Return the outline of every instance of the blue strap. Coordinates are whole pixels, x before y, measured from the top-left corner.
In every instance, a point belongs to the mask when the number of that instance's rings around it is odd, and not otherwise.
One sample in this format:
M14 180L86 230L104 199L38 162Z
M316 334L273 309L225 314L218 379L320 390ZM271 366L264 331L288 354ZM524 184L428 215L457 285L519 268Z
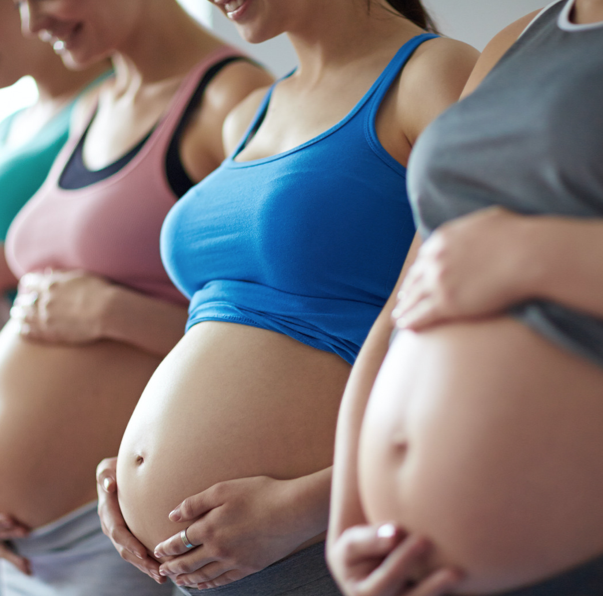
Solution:
M375 83L365 98L371 105L380 104L393 83L419 46L429 40L439 37L438 35L430 33L425 33L417 36L405 43L397 52Z

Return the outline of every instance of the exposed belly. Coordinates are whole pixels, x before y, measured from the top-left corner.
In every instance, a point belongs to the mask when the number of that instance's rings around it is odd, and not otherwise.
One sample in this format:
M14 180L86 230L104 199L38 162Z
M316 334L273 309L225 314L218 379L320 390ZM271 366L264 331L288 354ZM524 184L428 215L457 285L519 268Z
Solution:
M138 404L125 433L118 457L118 482L121 507L130 529L150 550L183 527L168 520L168 513L184 499L224 480L262 475L285 479L303 476L331 465L338 408L350 367L337 356L316 350L280 334L246 326L217 322L204 322L192 328L157 369Z
M395 520L410 530L430 537L437 547L433 561L458 565L468 573L460 593L489 593L535 582L603 553L603 371L547 342L516 321L504 317L494 321L444 326L421 334L400 333L392 346L372 392L361 433L359 475L361 496L369 521L376 523Z
M139 397L159 360L129 346L112 342L101 342L86 346L69 347L22 340L11 322L0 332L0 512L8 513L34 528L54 520L95 498L95 467L101 459L117 453L124 429Z

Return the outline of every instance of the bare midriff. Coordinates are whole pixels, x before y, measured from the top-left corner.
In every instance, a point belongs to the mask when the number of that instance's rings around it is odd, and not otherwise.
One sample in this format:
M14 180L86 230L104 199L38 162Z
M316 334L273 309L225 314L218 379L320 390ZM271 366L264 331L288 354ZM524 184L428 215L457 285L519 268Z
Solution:
M265 475L280 479L301 477L331 466L335 428L339 404L349 373L349 365L336 355L315 349L281 334L247 326L220 322L203 322L193 327L160 365L145 390L128 425L119 453L117 478L120 504L129 528L150 549L188 525L172 523L168 518L169 512L184 499L226 480ZM320 539L320 535L311 539L300 548Z
M396 521L409 530L432 539L435 549L430 565L445 563L460 567L468 575L457 592L470 594L503 591L542 580L603 554L603 432L603 370L551 343L510 317L488 321L447 325L423 333L401 332L394 341L372 392L362 429L359 459L359 484L364 507L370 522Z
M34 529L59 518L96 498L95 469L100 460L117 454L122 436L132 412L145 386L159 362L157 358L124 344L106 341L83 346L70 346L28 341L20 337L14 324L9 321L0 334L0 512L10 514Z

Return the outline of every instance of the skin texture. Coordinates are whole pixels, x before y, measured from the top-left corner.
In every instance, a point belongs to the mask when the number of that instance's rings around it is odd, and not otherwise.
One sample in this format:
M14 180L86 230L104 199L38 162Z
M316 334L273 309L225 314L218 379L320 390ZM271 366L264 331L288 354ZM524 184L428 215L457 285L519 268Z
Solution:
M18 9L11 0L0 0L0 88L9 87L28 74L33 77L38 88L39 99L35 105L26 110L13 121L7 141L7 146L16 148L33 137L88 84L109 68L109 62L100 62L83 71L69 71L49 45L34 37L22 36ZM16 289L18 281L9 269L5 259L3 246L0 246L0 292Z
M227 584L259 569L324 536L336 414L350 368L340 359L269 331L223 323L205 322L195 326L165 360L149 383L125 434L117 462L107 461L99 467L99 495L103 524L126 559L152 574L165 573L180 582L207 587ZM243 161L273 155L303 143L339 122L354 106L403 43L421 32L417 27L376 5L369 15L363 3L335 0L327 4L314 0L292 3L269 0L252 0L237 25L243 38L257 42L287 31L302 65L295 75L278 85L271 108L259 131L238 158ZM436 115L457 99L476 60L475 50L453 40L435 40L422 45L388 95L377 117L377 131L383 146L404 165L416 136ZM259 503L271 502L270 519L281 520L267 528L260 513L254 514L255 541L230 541L229 536L252 533L237 521L236 507L217 506L206 514L202 525L170 521L168 514L187 497L217 502L207 490L218 485L229 503L237 503L246 493L250 510L260 512ZM225 149L231 150L249 124L265 91L255 92L230 115L224 129ZM193 545L204 545L160 567L150 557L138 558L132 552L154 549L161 540L159 555L171 554L180 530L189 527ZM114 480L124 518L117 514ZM256 479L269 476L286 484ZM126 531L126 523L139 540ZM312 18L320 9L321 19Z
M60 272L48 270L37 272L23 282L12 319L0 335L0 511L28 528L39 527L95 499L94 468L103 457L117 452L126 425L147 382L160 361L181 336L187 312L184 307L139 294L84 272ZM195 64L223 44L192 21L175 1L152 1L106 2L63 0L19 2L24 30L53 42L63 39L67 48L60 55L67 66L88 67L111 56L117 77L100 91L98 116L85 143L86 161L98 168L123 155L145 135L165 110L181 80ZM222 161L221 132L223 117L253 89L272 80L264 71L250 64L232 64L210 83L202 107L191 119L180 145L181 158L192 179L200 180ZM74 128L81 127L92 103L86 97L75 117Z
M524 218L495 207L451 222L430 237L403 283L394 317L400 329L377 375L384 348L376 341L366 345L366 375L344 398L338 430L329 556L350 525L391 521L432 540L434 547L426 571L444 564L463 568L466 577L454 591L467 594L496 592L539 581L603 553L603 515L599 497L603 484L600 468L600 438L595 421L601 416L600 390L603 376L600 368L555 346L517 322L500 314L511 304L529 298L547 298L601 317L602 283L596 257L600 243L601 222L548 217ZM535 15L529 15L500 34L485 51L468 84L467 93L474 89ZM574 14L583 14L585 23L601 20L602 2L578 3Z

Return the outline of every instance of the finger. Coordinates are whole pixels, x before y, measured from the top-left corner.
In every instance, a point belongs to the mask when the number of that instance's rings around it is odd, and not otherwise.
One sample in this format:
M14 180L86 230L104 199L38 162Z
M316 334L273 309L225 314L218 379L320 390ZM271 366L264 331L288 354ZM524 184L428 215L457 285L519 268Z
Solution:
M392 524L385 524L377 528L374 526L356 526L345 531L339 539L340 544L343 550L343 559L346 566L353 566L368 559L372 559L385 557L400 541L403 537L402 532Z
M0 540L7 540L15 538L20 538L26 536L29 532L29 528L17 521L13 518L5 514L0 514Z
M406 596L443 596L459 586L463 579L463 574L459 570L449 569L443 569L435 572L421 583L411 592Z
M117 464L117 457L110 458L106 458L99 463L96 469L97 492L98 492L100 498L104 496L104 493L115 493L117 490L116 476Z
M160 566L159 571L162 576L166 576L173 577L183 575L187 575L196 572L207 565L216 562L215 557L208 554L202 545L190 551L186 555L181 555L169 561L164 563Z
M148 556L147 550L141 542L137 540L127 527L120 508L116 493L116 484L111 492L107 492L104 487L111 484L104 481L111 479L109 470L105 470L99 474L100 483L97 483L99 496L98 513L100 518L103 531L111 540L118 550L123 549L129 552L140 560L146 560Z
M0 558L4 559L12 564L20 571L26 575L32 575L30 563L27 559L17 554L4 544L0 544Z
M209 511L223 504L215 498L215 494L214 486L196 495L190 497L186 499L169 514L169 519L174 522L189 521L194 520L205 514Z
M417 570L419 564L423 562L431 549L430 543L424 538L413 536L399 544L386 558L380 566L363 581L361 582L363 590L371 594L378 594L382 596L394 596L405 589L412 572Z
M241 579L247 575L237 572L229 571L211 581L197 584L197 589L201 590L205 589L218 587L230 584Z
M180 575L174 578L176 585L181 586L196 586L201 583L207 583L212 582L213 585L216 580L231 571L229 567L219 562L213 562L192 573ZM226 583L230 583L235 580L231 580Z
M160 558L171 556L181 555L192 549L186 546L183 538L186 538L191 545L195 546L199 546L203 543L202 539L197 539L198 533L194 530L197 524L193 524L186 529L186 535L182 537L182 531L159 544L155 549L154 553L155 557Z
M392 318L396 320L403 316L421 300L430 294L430 287L426 284L425 276L422 275L417 278L413 284L400 293L400 297L398 302L392 312Z
M23 290L27 291L34 289L39 289L42 276L38 273L27 273L20 278L18 286L20 292Z
M149 558L146 549L143 544L138 541L126 526L115 496L111 496L106 498L105 502L101 505L99 502L99 514L104 533L110 538L114 545L118 550L123 549L139 559L144 561Z
M120 547L116 547L122 559L131 564L144 573L160 584L166 583L167 579L159 574L159 564L147 554L143 560L134 555L130 552Z
M449 318L437 302L432 297L425 297L396 320L396 326L400 329L404 329L417 331L433 325L439 323L443 322Z

